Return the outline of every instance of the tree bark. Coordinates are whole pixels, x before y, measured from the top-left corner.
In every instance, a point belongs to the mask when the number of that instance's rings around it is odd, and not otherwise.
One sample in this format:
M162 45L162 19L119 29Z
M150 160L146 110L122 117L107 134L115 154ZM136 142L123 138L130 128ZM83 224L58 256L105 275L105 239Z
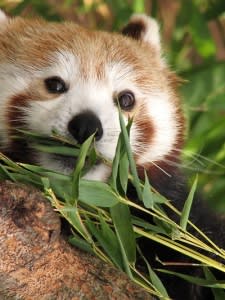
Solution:
M60 220L57 214L53 210L49 202L43 197L41 193L33 188L22 185L9 182L2 182L0 185L0 299L22 299L29 300L42 299L46 300L51 299L121 299L153 299L151 296L133 283L121 272L103 262L98 258L74 248L70 246L60 234Z

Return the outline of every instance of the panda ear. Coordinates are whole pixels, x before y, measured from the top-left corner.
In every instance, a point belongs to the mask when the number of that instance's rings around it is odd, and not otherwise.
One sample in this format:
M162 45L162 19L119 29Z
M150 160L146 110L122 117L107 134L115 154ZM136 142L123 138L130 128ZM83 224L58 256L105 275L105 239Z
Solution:
M2 25L8 21L8 18L4 12L0 9L0 29Z
M149 44L154 47L158 50L160 51L161 49L159 26L155 19L154 19L143 14L134 14L130 19L129 23L122 29L122 34L130 37L136 40L141 40Z
M8 18L2 9L0 9L0 25L8 20Z

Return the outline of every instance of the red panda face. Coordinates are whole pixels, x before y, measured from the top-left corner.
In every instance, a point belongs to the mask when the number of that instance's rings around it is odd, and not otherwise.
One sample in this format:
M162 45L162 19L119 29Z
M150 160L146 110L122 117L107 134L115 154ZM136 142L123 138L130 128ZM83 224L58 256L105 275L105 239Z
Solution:
M90 135L96 131L96 146L99 152L108 159L113 159L120 130L117 105L119 101L125 121L132 116L134 120L130 136L131 144L136 161L139 166L148 167L162 162L181 147L183 132L183 118L181 113L179 101L174 90L174 75L168 70L160 52L160 42L157 23L153 20L144 16L134 16L124 30L124 35L101 32L92 32L71 23L56 24L39 21L24 20L20 18L10 19L3 18L0 22L0 120L2 147L3 152L17 152L17 145L13 142L12 133L14 129L20 127L43 134L50 135L54 130L67 137L72 137L81 144ZM60 159L45 153L36 153L32 160L45 167L66 173L71 172L74 166L74 161L68 158ZM102 164L93 168L85 177L90 179L105 180L110 174L109 168Z

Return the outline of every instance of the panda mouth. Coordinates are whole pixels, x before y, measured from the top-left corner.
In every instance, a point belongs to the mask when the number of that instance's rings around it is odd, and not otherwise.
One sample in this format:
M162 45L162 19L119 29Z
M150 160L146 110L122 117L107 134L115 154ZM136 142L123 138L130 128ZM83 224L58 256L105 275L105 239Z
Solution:
M77 159L78 158L74 156L70 156L59 154L51 154L51 159L67 170L70 169L71 171L72 172L76 165Z
M102 159L98 155L95 147L93 142L87 151L82 151L82 145L73 142L69 137L56 134L54 134L51 136L41 136L35 133L31 136L25 137L26 142L36 155L36 159L37 163L50 170L70 175L75 169L79 159L84 159L84 165L82 169L84 173L88 172L91 168L96 166L100 164Z
M65 155L59 154L51 154L51 160L52 160L59 165L61 170L66 173L70 173L71 174L76 167L76 165L78 161L78 157ZM87 157L83 168L83 172L86 173L91 169L96 166L97 166L101 163L101 159L99 158L95 158L97 159L93 162Z

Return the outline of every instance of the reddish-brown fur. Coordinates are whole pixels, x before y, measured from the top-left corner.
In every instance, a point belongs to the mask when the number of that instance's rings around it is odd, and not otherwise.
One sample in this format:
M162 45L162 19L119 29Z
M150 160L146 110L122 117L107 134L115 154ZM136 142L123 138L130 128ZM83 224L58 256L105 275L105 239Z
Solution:
M168 101L171 101L176 109L176 115L175 117L179 131L176 137L176 141L173 146L174 150L167 155L166 159L176 161L179 156L179 150L183 147L184 131L184 120L180 102L174 90L177 84L177 79L173 73L161 61L161 55L154 47L149 44L127 38L118 34L90 31L72 23L65 23L61 24L51 23L49 24L42 20L26 20L19 18L10 19L4 29L0 34L1 45L0 50L0 60L9 63L13 61L14 65L19 69L24 69L32 76L33 70L38 70L51 64L54 59L53 54L58 51L70 51L77 56L82 67L80 73L84 80L92 77L100 80L104 79L105 73L104 65L113 61L122 62L136 70L134 82L142 91L159 91L169 95ZM34 80L24 93L15 95L8 100L8 107L5 115L9 130L10 135L14 132L14 128L22 125L20 120L23 115L23 111L13 106L18 106L22 107L27 106L30 101L50 100L55 98L55 95L50 94L46 91L43 81L34 78ZM142 112L146 112L145 101L140 105L136 106L133 112L124 113L134 117L134 122L141 132L138 142L151 143L155 133L154 122L147 116L143 116ZM151 170L151 174L160 173L159 168L155 168L150 162L142 166ZM164 161L154 162L163 167L168 164ZM94 57L94 61L90 60L90 57Z

